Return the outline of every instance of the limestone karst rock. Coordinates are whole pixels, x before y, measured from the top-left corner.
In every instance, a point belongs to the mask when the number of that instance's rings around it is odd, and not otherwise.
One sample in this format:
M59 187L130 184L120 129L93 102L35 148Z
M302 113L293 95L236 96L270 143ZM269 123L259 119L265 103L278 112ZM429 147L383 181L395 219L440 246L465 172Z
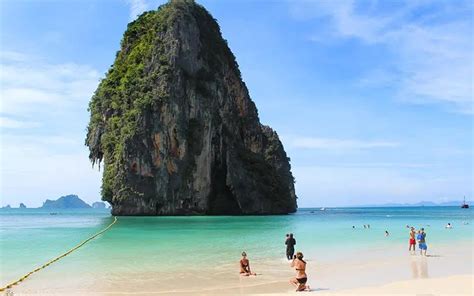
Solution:
M104 163L102 199L111 203L113 215L182 215L205 214L282 214L296 211L296 198L289 160L276 132L260 123L256 107L241 76L235 58L221 34L218 24L204 8L193 1L180 0L167 3L155 11L147 12L128 25L114 63L92 97L89 107L91 115L86 141L92 163Z

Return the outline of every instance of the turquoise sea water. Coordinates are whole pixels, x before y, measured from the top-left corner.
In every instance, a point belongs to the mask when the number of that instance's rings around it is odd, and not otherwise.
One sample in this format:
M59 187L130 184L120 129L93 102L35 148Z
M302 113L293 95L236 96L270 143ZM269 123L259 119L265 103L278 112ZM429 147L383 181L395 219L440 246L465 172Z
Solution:
M277 216L208 216L186 217L119 217L117 223L107 232L49 268L49 273L59 277L68 269L97 278L105 277L112 269L116 274L125 273L160 272L174 269L199 271L206 262L230 263L237 260L244 249L253 260L280 259L284 257L284 241L286 233L294 232L297 242L296 249L304 252L307 257L317 256L328 250L357 250L369 248L381 248L395 244L404 244L408 241L406 225L426 228L428 245L473 241L473 210L456 207L411 207L391 208L329 208L324 211L317 209L300 209L296 214ZM107 210L69 210L57 211L58 215L50 215L50 210L32 209L0 209L0 286L11 281L69 249L111 223L113 219ZM449 222L454 226L450 231L443 227ZM370 224L370 229L364 229L362 224ZM390 232L389 238L384 236L385 229Z

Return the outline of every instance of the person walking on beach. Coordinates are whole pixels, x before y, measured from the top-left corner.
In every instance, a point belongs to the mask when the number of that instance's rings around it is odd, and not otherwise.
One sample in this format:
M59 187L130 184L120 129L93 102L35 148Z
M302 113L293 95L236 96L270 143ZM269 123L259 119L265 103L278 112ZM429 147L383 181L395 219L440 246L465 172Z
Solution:
M294 246L296 245L296 241L294 238L292 233L290 233L285 242L286 248L286 255L288 260L292 260L295 251L294 250Z
M246 252L242 252L242 258L239 263L240 263L240 275L244 276L248 276L252 275L256 276L256 273L251 272L249 261L247 258L247 256Z
M305 273L306 267L306 263L303 259L303 255L301 252L297 252L296 255L295 254L291 263L291 267L294 267L296 271L296 277L291 279L290 282L292 284L296 287L296 291L302 291L309 290L309 286L306 285L307 281L307 274Z
M409 235L409 252L413 251L414 254L416 250L416 245L415 234L416 236L415 228L413 227L411 227Z
M422 229L419 231L417 236L418 244L420 251L420 255L422 255L426 256L427 249L426 240L425 242L426 234L424 231L424 228L420 228Z

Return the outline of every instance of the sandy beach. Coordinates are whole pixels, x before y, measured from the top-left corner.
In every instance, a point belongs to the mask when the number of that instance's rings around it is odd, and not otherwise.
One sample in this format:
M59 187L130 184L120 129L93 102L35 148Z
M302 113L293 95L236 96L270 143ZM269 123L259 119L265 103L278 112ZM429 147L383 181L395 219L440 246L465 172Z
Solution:
M340 253L312 254L307 257L307 270L311 292L320 295L369 295L473 295L472 246L471 242L459 243L453 249L446 245L431 245L427 257L408 254L404 245L398 244L389 249L369 248L364 251ZM85 274L78 275L72 270L66 271L62 279L51 277L55 274L53 266L23 283L12 291L17 295L190 295L241 295L264 294L273 295L294 294L292 286L287 281L295 273L282 258L279 262L251 262L253 269L258 275L254 277L245 278L237 276L237 266L213 264L203 267L201 272L147 273L136 272L128 274L111 272L106 281L94 279Z

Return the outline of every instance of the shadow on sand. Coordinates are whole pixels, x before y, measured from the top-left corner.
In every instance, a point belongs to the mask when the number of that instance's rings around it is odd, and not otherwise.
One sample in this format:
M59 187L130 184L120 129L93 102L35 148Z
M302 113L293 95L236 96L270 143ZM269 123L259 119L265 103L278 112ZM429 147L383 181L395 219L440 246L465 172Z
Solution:
M310 288L308 292L312 292L323 291L327 291L331 289L328 288Z

